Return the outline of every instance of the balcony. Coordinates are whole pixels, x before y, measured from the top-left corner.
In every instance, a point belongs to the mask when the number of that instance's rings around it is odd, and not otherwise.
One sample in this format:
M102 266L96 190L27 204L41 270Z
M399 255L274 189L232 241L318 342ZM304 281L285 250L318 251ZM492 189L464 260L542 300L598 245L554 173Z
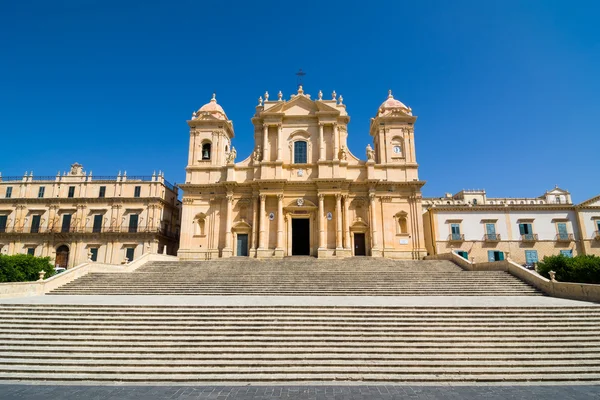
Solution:
M4 235L19 234L45 235L56 234L113 234L117 233L122 234L148 234L146 233L158 234L172 238L177 238L180 232L161 227L149 226L139 226L133 230L130 226L116 227L78 227L72 226L67 228L60 225L59 226L41 227L22 226L12 227L6 227L0 228L0 236Z
M484 237L484 241L487 242L497 242L501 241L501 239L500 234L485 234Z
M460 242L464 241L464 234L459 234L453 233L448 236L448 241L451 242Z
M521 241L524 242L534 242L538 241L538 234L524 234L522 235L521 236Z
M574 241L574 235L572 234L564 233L560 233L556 235L555 240L555 241L560 242L570 242Z

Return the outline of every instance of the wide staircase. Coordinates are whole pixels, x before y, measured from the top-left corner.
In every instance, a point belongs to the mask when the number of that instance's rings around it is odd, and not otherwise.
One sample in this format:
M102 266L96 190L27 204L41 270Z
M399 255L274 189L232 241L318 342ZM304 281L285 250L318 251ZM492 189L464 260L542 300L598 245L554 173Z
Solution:
M564 382L585 381L600 382L600 307L461 308L457 307L283 306L246 307L145 305L141 306L0 304L0 380L36 382L46 381L63 382L69 381L170 383L326 382L517 382L538 381Z
M230 259L210 261L151 262L132 273L91 273L54 290L49 294L76 295L253 295L286 296L508 296L541 295L539 291L509 274L501 271L489 271L481 272L465 271L449 261L400 261L384 259L356 258L341 260L320 260L306 257L264 261L252 259Z

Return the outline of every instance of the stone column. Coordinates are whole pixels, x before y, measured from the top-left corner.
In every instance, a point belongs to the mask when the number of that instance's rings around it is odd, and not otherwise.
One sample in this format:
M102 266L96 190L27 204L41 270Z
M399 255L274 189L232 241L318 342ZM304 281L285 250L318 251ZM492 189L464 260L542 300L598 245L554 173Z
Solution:
M341 202L341 193L340 195L339 193L335 195L336 201L336 249L342 249L342 225Z
M231 239L232 241L232 213L233 195L229 193L226 197L226 228L225 247L224 252L226 251L231 252L232 250Z
M263 148L262 161L268 161L268 154L269 150L268 143L268 125L264 124L263 127Z
M257 237L258 231L257 227L258 221L258 209L260 206L260 200L259 196L255 195L253 197L253 213L251 237L250 239L251 241L250 245L251 249L256 250L257 246Z
M334 148L333 160L338 160L339 158L339 144L338 125L333 123Z
M264 249L265 247L265 209L266 195L260 195L259 198L260 208L259 221L260 219L259 238L259 244L258 242L259 249Z
M323 123L319 123L319 161L321 161L325 159L325 152L323 136L324 125Z
M277 216L277 241L276 250L283 250L283 229L284 225L283 216L283 194L277 194L278 201Z
M323 193L318 195L319 199L319 233L319 249L324 249L325 247L325 238L324 225L325 221L324 212L324 197Z
M277 127L278 131L277 142L277 161L281 161L282 145L282 124L278 124Z
M343 197L344 201L344 248L350 250L351 250L351 244L350 231L349 208L350 198L347 194Z
M370 221L372 236L371 240L371 244L373 249L378 249L377 233L376 210L376 198L374 193L370 193L369 196L370 201L371 217L371 221Z

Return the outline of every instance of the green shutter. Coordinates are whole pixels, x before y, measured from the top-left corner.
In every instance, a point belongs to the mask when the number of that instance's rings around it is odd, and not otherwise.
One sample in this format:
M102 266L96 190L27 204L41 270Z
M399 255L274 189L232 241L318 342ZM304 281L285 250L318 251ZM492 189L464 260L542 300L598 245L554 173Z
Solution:
M499 261L503 261L504 259L504 253L500 251L496 252L497 254L497 260Z

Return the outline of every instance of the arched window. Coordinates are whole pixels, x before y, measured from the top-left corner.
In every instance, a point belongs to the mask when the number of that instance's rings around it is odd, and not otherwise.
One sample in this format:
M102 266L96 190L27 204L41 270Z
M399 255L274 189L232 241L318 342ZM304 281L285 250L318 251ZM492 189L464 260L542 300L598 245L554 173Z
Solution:
M210 160L211 158L211 143L204 143L202 146L202 155L201 159L204 160Z
M296 164L300 164L307 163L307 142L303 141L298 141L294 142L294 163Z

